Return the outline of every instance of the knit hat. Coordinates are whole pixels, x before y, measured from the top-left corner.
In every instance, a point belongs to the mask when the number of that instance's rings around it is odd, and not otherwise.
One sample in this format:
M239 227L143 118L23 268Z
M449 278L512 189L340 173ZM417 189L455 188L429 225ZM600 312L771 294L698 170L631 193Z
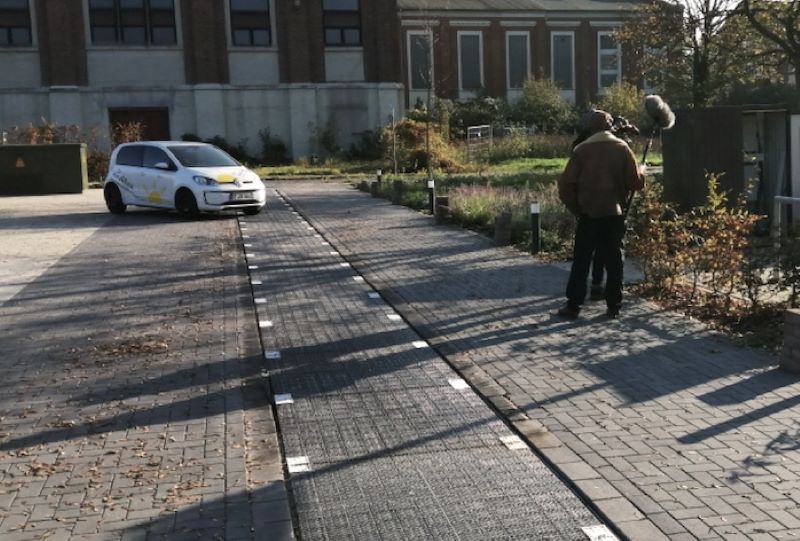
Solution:
M613 124L613 117L608 113L601 110L596 110L591 112L586 121L587 128L593 133L609 130Z

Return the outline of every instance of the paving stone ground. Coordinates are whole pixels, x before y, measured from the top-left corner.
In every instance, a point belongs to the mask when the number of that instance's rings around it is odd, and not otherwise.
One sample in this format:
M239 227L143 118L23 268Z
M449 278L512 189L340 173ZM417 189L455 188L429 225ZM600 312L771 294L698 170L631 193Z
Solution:
M287 182L277 187L310 222L394 308L487 398L631 540L672 539L788 539L800 537L800 385L797 377L778 371L776 358L763 352L740 348L696 322L628 296L622 318L611 322L602 317L603 307L591 304L577 322L563 321L550 315L561 303L567 275L563 270L509 249L495 249L486 238L451 226L435 226L432 219L335 183ZM540 423L549 430L544 434L535 428Z
M291 539L292 531L274 423L261 369L263 363L235 216L186 221L168 213L141 210L91 221L92 233L77 240L76 247L40 269L37 277L0 306L0 540L96 540L140 539ZM13 235L14 219L2 220L3 243L23 242ZM39 246L28 235L26 254L35 258ZM9 199L0 199L0 215L8 217ZM28 217L25 228L36 231L36 218Z
M492 410L461 378L364 280L352 265L289 205L272 199L260 215L239 218L268 373L277 406L279 427L289 473L289 488L299 535L304 541L321 540L497 539L576 540L587 539L581 528L600 524L598 518Z

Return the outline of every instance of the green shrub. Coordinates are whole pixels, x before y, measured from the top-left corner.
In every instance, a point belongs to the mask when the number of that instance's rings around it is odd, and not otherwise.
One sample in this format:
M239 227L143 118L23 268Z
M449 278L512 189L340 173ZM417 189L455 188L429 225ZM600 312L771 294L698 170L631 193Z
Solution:
M204 140L192 133L184 133L181 137L182 141L199 142L204 142L216 146L238 161L244 163L257 163L258 159L253 158L249 153L246 147L247 140L245 139L234 145L229 143L226 139L221 136L215 136L209 139Z
M348 153L348 158L352 160L364 160L373 161L380 160L391 153L391 131L387 140L383 131L375 131L369 130L361 133L357 142L351 145L350 151Z
M510 113L508 106L504 100L490 97L480 97L468 101L455 103L449 117L449 133L451 139L462 139L466 138L468 126L489 125L493 127L498 127L504 124Z
M620 116L624 117L632 123L643 129L648 129L651 122L646 114L643 106L644 100L644 95L636 86L623 82L624 83L614 85L608 88L606 94L601 97L596 107L603 110L614 116Z
M426 126L424 122L407 119L402 120L395 125L395 134L397 142L397 152L398 168L403 171L418 171L427 168L428 154L426 148ZM450 172L457 172L463 169L458 151L441 134L432 124L430 131L430 143L433 168ZM391 127L384 128L383 137L384 141L391 141L392 136ZM389 161L392 160L390 144L386 150L387 154L385 158Z
M535 125L541 133L567 133L575 130L578 122L578 115L576 110L560 96L558 87L549 79L531 79L524 83L521 97L513 104L514 118L528 125Z
M288 156L288 151L286 146L280 138L271 135L268 129L259 130L259 137L261 141L261 158L262 164L271 166L282 165L290 163Z

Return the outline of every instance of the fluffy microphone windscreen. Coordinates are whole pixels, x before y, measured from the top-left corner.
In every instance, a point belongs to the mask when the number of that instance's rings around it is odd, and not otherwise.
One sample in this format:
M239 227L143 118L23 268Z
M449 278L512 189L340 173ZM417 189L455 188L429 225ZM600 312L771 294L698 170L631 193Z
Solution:
M674 114L666 102L658 95L646 95L644 105L648 116L654 120L661 130L667 130L673 127L675 122L675 116Z

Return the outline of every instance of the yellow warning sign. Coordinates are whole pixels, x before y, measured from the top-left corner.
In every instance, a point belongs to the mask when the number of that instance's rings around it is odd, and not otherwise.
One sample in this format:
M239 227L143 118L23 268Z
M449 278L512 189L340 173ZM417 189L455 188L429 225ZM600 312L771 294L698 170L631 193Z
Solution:
M26 166L25 162L22 156L18 156L16 160L15 167L18 168L25 168Z

